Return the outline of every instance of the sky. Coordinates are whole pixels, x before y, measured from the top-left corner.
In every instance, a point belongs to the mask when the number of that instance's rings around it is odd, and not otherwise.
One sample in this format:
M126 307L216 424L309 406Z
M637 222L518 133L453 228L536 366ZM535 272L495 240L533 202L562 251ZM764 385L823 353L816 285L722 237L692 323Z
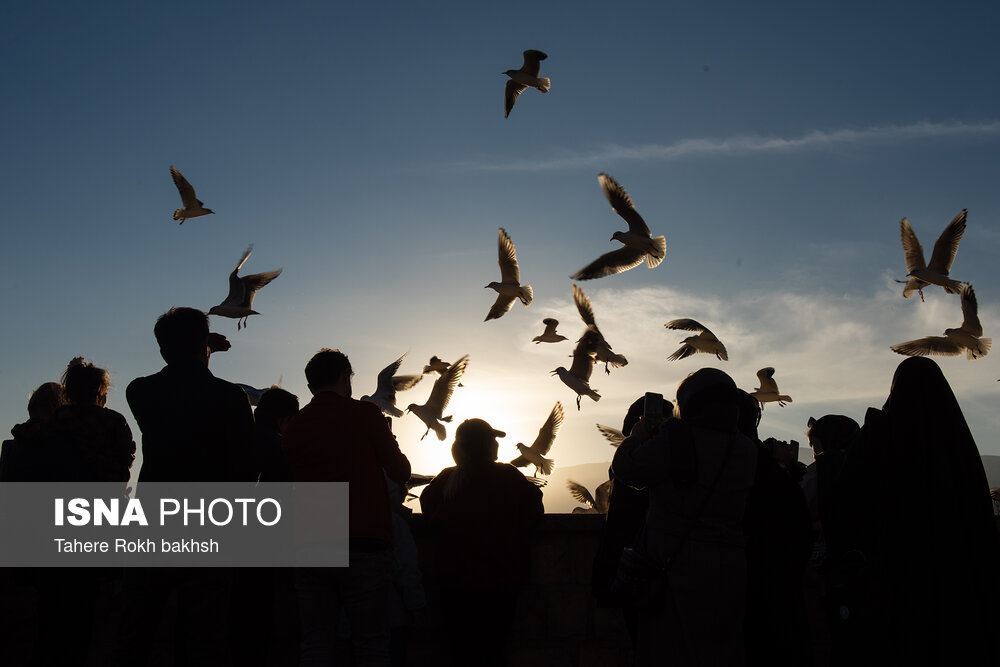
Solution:
M899 357L889 346L961 325L959 300L935 287L904 301L898 280L906 276L898 223L907 216L928 254L945 225L964 207L969 221L951 276L975 285L985 336L992 337L1000 320L996 259L1000 250L1000 45L995 39L1000 7L983 2L701 3L562 3L125 3L7 2L0 9L2 184L5 220L0 248L0 431L26 419L27 396L41 382L58 379L70 359L80 354L112 372L109 407L125 414L142 444L124 397L129 381L162 368L151 327L170 306L212 307L227 295L227 278L249 243L255 248L242 273L284 269L257 297L247 330L214 315L211 325L234 345L210 362L219 377L262 387L277 383L308 401L303 365L321 347L341 348L353 362L355 397L373 390L378 371L406 352L401 373L417 373L433 354L451 362L468 353L469 368L449 407L455 419L442 443L411 414L394 421L395 434L416 471L430 474L449 464L454 425L477 416L506 431L499 456L513 459L516 442L530 443L557 400L567 415L551 453L558 467L609 462L613 453L594 424L620 425L628 404L647 390L672 396L683 377L703 366L722 367L746 390L757 388L756 370L770 365L790 405L765 405L760 435L802 441L802 459L811 460L804 433L808 418L836 412L862 421L867 407L883 405ZM603 334L630 363L609 375L597 366L591 383L603 398L582 403L550 371L565 365L583 326L572 303L570 275L615 246L610 234L625 227L597 185L603 171L623 185L654 234L667 236L666 261L582 284ZM982 360L938 356L983 454L1000 455L1000 350ZM508 231L535 301L483 323L496 294L483 286L498 279L496 239L498 227ZM693 317L714 331L729 350L729 362L705 355L667 362L687 333L664 329L665 321ZM552 79L548 95L529 88L503 118L504 70L520 68L525 48L545 51L540 74ZM215 214L176 224L170 216L181 203L168 171L176 165ZM556 317L567 343L535 345L544 317ZM431 377L397 398L402 407L427 400Z

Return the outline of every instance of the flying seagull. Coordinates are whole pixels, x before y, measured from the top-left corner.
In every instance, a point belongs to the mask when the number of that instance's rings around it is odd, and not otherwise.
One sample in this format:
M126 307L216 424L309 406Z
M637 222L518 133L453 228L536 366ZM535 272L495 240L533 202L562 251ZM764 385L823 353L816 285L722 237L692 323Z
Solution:
M500 228L498 234L498 261L501 273L501 282L491 282L484 288L491 288L498 292L497 298L486 317L484 321L499 318L510 310L515 300L519 299L526 306L530 305L533 297L533 292L530 285L521 285L518 265L514 245L504 229Z
M173 214L173 219L178 220L181 225L187 219L215 213L210 209L204 207L203 202L197 199L194 189L185 178L175 167L171 165L170 172L181 197L183 208L176 209Z
M442 360L436 356L432 356L430 359L428 364L423 367L423 374L438 373L439 375L446 371L451 364Z
M281 273L283 269L240 277L238 272L250 255L253 249L252 243L244 253L236 268L231 273L229 279L230 286L229 293L225 300L220 304L211 308L207 313L237 319L238 329L242 326L240 320L245 328L248 316L259 313L252 309L255 293L274 279Z
M775 370L773 367L767 367L759 370L756 374L761 386L749 394L753 396L762 404L768 402L776 402L783 407L787 403L793 402L790 396L779 394L777 385L773 378Z
M704 353L715 354L719 360L728 360L727 352L724 346L709 329L695 320L687 318L668 321L664 326L669 329L675 330L698 331L697 335L688 337L683 340L680 348L668 357L669 361L679 360L697 353Z
M573 498L579 502L591 506L586 511L579 508L574 509L574 513L590 513L607 514L609 505L612 480L607 480L596 488L596 499L591 494L587 488L580 484L572 480L567 480L567 486Z
M636 210L631 199L624 189L609 175L601 173L598 178L603 191L614 211L628 223L629 228L627 232L615 231L611 239L621 242L624 246L601 256L570 277L575 280L589 280L620 273L633 268L645 261L649 269L657 266L664 260L666 249L665 236L652 237L649 228Z
M552 375L558 375L561 381L574 391L577 395L576 402L578 410L580 410L581 398L585 395L598 402L601 398L600 394L589 386L589 382L594 363L594 348L596 344L596 337L593 330L589 330L578 342L573 353L573 362L569 370L561 366L552 371Z
M506 84L505 93L505 118L508 117L519 95L529 86L537 89L542 93L547 93L550 88L550 78L538 78L540 70L540 61L547 59L547 54L538 50L530 49L523 52L524 60L522 67L518 70L508 70L502 73L511 78Z
M963 284L960 292L963 322L959 328L946 329L943 337L931 336L891 346L892 350L905 356L919 356L932 355L955 356L960 355L964 349L968 360L978 359L986 356L991 348L992 338L982 338L983 330L979 320L977 300L971 284Z
M445 426L440 422L452 422L452 416L442 416L455 388L466 369L469 359L467 354L446 369L435 382L430 396L423 405L410 404L407 409L423 421L428 428L420 439L422 440L433 429L439 440L445 440L447 435Z
M596 424L597 428L613 447L617 447L622 443L625 438L624 434L620 430L601 424Z
M526 467L529 463L535 465L535 472L532 476L537 477L539 472L544 475L550 475L553 469L554 463L553 459L544 458L551 448L564 417L564 412L561 404L558 400L540 429L536 438L530 447L519 442L516 446L521 455L510 462L515 467Z
M360 400L373 403L379 407L385 415L393 417L401 417L405 414L396 406L396 392L409 389L416 385L423 377L423 375L407 375L395 376L405 356L405 354L384 368L378 375L376 392L370 396L362 396Z
M537 344L545 342L548 343L556 343L567 339L566 337L559 334L555 331L558 325L558 320L551 318L545 318L542 321L545 326L543 333L531 339Z
M949 278L949 272L956 256L958 248L966 227L967 210L963 209L947 226L935 243L929 264L925 264L923 250L907 218L903 218L900 223L902 244L909 278L905 281L897 280L896 282L905 283L903 294L904 298L910 297L914 290L918 291L923 302L922 288L930 284L940 285L948 294L959 294L963 283Z
M583 335L590 338L588 345L596 361L605 363L606 374L610 374L609 365L619 368L628 364L627 358L620 354L615 353L598 328L591 303L581 288L573 283L573 292L574 300L581 318L588 328L588 332ZM578 343L584 339L582 337Z

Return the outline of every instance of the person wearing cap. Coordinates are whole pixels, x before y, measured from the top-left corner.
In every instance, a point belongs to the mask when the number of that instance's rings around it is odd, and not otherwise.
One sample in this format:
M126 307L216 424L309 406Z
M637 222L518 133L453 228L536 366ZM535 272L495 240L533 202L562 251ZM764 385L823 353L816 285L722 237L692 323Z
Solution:
M541 491L511 464L498 462L498 438L507 435L481 419L468 419L457 428L451 452L457 466L444 469L435 477L420 496L421 508L435 541L436 564L444 617L451 636L451 665L505 665L505 642L515 614L517 591L528 579L530 535L544 512Z
M746 558L742 524L745 507L755 474L757 451L755 444L738 430L739 398L735 382L719 369L704 368L687 377L676 390L679 419L670 419L659 425L640 420L617 450L612 465L616 482L649 490L649 508L646 520L645 553L657 562L668 565L659 606L640 612L635 664L688 664L744 665L743 619L746 600Z

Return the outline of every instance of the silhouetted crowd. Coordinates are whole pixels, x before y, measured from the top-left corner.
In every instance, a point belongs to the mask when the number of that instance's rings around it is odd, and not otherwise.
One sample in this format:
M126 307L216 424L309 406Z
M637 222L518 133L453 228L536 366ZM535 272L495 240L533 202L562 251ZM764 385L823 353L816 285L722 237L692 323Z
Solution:
M638 665L998 665L1000 659L1000 542L982 461L957 401L937 364L927 358L908 358L898 366L884 407L869 409L861 425L843 414L809 419L807 434L815 459L809 467L798 462L798 443L759 438L760 404L718 369L702 368L682 381L666 418L650 393L630 405L609 475L613 482L604 530L594 562L592 585L597 605L622 609ZM206 314L193 308L173 308L158 319L153 331L166 367L129 383L125 396L142 436L143 463L137 482L349 482L349 568L39 568L4 572L3 588L33 588L37 602L36 640L23 665L87 665L99 592L110 590L118 609L100 652L116 665L146 665L162 650L156 637L165 608L174 608L174 665L331 665L350 645L350 665L402 665L426 601L408 509L403 503L411 470L379 406L352 398L350 360L338 350L320 349L304 367L311 399L300 411L297 397L277 386L262 393L253 412L245 390L210 373L210 355L230 347L224 337L210 333ZM543 515L542 492L515 467L497 461L500 432L482 419L467 419L456 430L452 451L455 464L436 475L419 498L431 542L448 645L441 647L442 663L462 665L511 665L506 649L529 570L532 533ZM69 364L61 383L45 382L29 398L29 420L14 427L0 454L0 482L99 481L128 484L136 447L124 416L107 408L108 372L78 357Z

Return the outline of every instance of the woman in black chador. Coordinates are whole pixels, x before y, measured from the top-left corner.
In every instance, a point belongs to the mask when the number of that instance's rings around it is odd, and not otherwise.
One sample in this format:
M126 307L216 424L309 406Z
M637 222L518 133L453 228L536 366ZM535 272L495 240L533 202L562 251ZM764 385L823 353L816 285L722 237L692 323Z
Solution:
M844 572L845 583L840 619L847 627L846 644L835 648L836 663L869 664L942 665L1000 664L1000 613L996 610L1000 592L1000 552L986 477L979 452L956 399L938 365L928 358L908 358L898 366L883 410L869 408L858 444L848 455L839 485L845 530L842 562L855 564Z

